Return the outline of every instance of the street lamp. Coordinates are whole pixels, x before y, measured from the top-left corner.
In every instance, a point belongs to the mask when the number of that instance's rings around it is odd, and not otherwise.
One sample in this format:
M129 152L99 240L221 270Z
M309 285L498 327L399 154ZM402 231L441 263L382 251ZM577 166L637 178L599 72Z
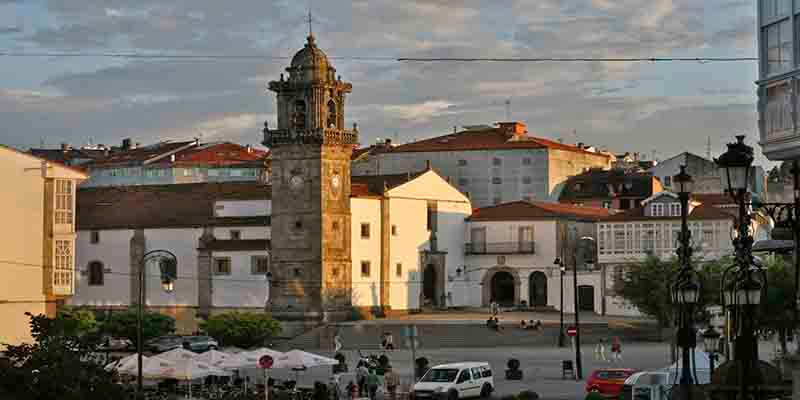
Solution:
M559 268L560 276L560 326L558 342L559 347L565 347L564 320L564 277L566 270L563 260L558 257L554 260L554 264Z
M713 326L709 326L703 333L703 343L704 349L709 356L710 366L710 373L712 377L713 375L715 364L716 358L718 357L719 345L721 334L715 330Z
M144 254L140 261L138 276L139 279L137 313L137 375L137 397L141 398L143 394L142 353L143 351L143 310L145 298L144 293L144 283L146 266L148 261L154 260L158 262L160 273L162 289L167 293L171 293L174 289L174 282L177 277L177 258L172 252L165 250L153 250Z

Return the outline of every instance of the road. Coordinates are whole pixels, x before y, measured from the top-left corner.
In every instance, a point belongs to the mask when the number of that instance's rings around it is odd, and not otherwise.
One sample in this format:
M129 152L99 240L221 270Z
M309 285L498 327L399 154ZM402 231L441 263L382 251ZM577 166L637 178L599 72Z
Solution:
M416 357L424 356L428 358L432 366L448 362L471 361L489 361L494 371L496 389L495 397L518 393L523 390L529 389L539 393L542 399L553 400L570 399L584 399L584 381L566 380L561 379L561 361L567 359L571 359L574 354L570 347L562 349L549 347L527 348L502 347L498 348L444 349L419 349ZM669 364L669 348L667 343L638 343L623 346L623 360L617 364L595 360L592 347L584 348L583 356L584 380L594 369L605 367L633 368L639 370L648 370L662 368ZM386 353L390 358L394 370L405 377L404 382L410 381L411 371L411 356L409 350L397 350ZM298 374L300 385L311 385L314 380L327 381L330 368L314 368ZM524 376L522 381L505 381L506 362L510 358L516 358L520 360ZM270 372L273 377L280 379L294 379L295 372L275 370ZM768 359L773 348L771 343L762 343L760 353L761 359ZM351 369L357 358L356 351L344 351ZM320 351L319 354L331 356L329 352ZM346 376L344 384L352 378Z

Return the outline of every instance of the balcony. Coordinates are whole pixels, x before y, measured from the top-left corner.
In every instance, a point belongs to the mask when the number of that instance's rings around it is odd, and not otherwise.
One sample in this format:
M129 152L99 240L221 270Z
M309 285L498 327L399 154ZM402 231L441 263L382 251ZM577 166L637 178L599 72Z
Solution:
M465 254L469 255L492 254L535 254L535 246L533 241L519 241L517 242L481 242L465 243Z
M351 130L328 128L322 129L311 129L292 134L290 131L283 129L269 129L265 127L263 131L264 135L264 139L262 143L267 146L273 146L285 144L334 144L349 145L358 143L358 133L357 129Z

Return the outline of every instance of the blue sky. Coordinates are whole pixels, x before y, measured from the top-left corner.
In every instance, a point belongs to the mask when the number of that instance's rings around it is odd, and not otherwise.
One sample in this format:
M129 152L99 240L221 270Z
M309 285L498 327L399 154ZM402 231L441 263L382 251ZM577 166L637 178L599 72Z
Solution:
M308 29L304 21L309 4L313 9L317 42L330 56L451 57L755 57L755 3L748 0L519 0L477 1L421 0L401 2L390 0L348 1L176 0L167 2L148 0L0 0L0 50L64 52L123 52L289 56L302 47ZM445 133L455 126L492 123L505 119L504 101L510 98L512 119L523 121L536 135L569 141L579 140L618 152L635 151L664 158L686 150L704 155L708 136L715 154L736 134L746 133L751 143L757 141L755 99L756 63L571 63L442 63L436 64L336 59L333 63L342 77L355 85L346 108L346 120L359 123L362 145L396 133L402 142ZM226 140L257 144L264 119L274 124L275 99L264 90L268 80L276 79L289 60L208 61L126 60L103 58L5 58L0 63L0 142L22 148L63 142L116 144L128 136L141 143L202 135L204 140Z

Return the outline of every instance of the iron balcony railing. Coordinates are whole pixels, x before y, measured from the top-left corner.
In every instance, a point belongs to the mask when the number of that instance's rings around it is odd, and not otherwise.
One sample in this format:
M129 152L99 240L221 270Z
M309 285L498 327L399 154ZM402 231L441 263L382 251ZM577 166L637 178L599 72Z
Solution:
M518 241L516 242L474 242L465 244L465 254L535 254L535 248L534 241Z

